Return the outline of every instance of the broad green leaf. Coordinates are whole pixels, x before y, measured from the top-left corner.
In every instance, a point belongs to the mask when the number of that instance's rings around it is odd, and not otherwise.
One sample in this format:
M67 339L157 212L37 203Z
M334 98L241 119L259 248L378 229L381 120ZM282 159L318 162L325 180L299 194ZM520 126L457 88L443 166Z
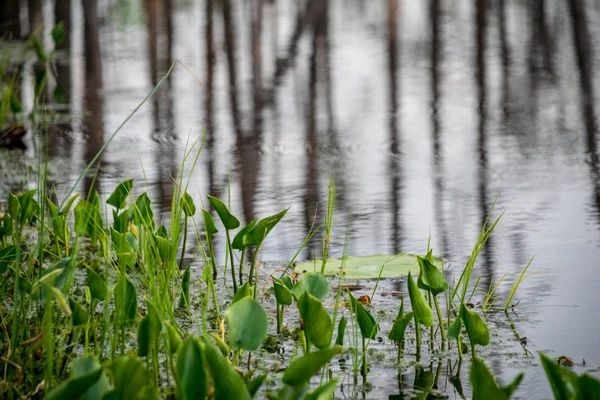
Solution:
M207 211L203 209L202 208L202 212L205 229L207 235L213 235L217 233L218 233L218 229L216 227L215 222L211 214Z
M254 227L257 222L257 219L254 219L237 233L232 242L232 248L238 250L242 250L246 248L243 243L243 237Z
M415 255L401 253L396 255L351 256L347 256L342 259L329 258L326 264L325 275L335 275L339 273L343 263L344 271L343 269L345 279L377 279L381 271L381 278L396 278L408 275L409 272L416 274L420 271L419 265ZM302 263L298 263L295 267L295 271L302 273L315 271L315 266L319 271L322 261L320 260ZM436 267L441 268L442 263L440 259L434 258L433 263ZM381 267L385 265L382 272Z
M448 288L448 284L441 272L437 269L435 265L426 258L416 257L420 267L420 271L417 284L419 288L429 291L435 296L447 290Z
M171 243L166 239L161 236L155 235L154 238L155 242L158 252L159 255L162 260L168 260L170 256L171 252Z
M189 337L182 345L177 355L177 360L175 370L175 374L177 382L177 386L178 398L182 400L201 399L206 398L208 391L208 384L207 375L204 367L205 359L201 348L198 342L195 338Z
M220 336L216 333L211 331L210 335L221 352L225 357L228 357L231 352L231 349L229 345L222 340Z
M251 398L247 388L242 378L231 364L215 345L206 340L204 351L205 356L211 371L214 383L214 400L227 400L231 399L242 400L248 400Z
M86 326L88 322L88 315L84 307L80 304L71 298L69 298L69 306L72 312L72 323L73 327L79 327Z
M551 386L555 400L570 400L574 394L573 392L567 383L562 368L554 361L542 353L540 353L540 357L542 365L546 373L546 375Z
M232 305L242 299L248 297L252 297L253 293L253 287L247 282L245 282L242 286L238 287L238 289L235 294L231 304Z
M208 199L211 204L219 216L224 226L228 230L236 229L241 225L238 219L230 213L226 205L219 199L215 197L208 195Z
M61 212L61 214L67 215L69 212L75 200L79 197L79 193L75 193L77 194L72 195L70 199L67 202L62 208L60 212Z
M356 320L359 326L361 332L361 336L365 339L373 339L378 331L378 325L373 316L368 312L364 306L360 303L348 292L350 298L350 302L353 309Z
M126 278L122 278L115 286L113 290L115 298L115 309L127 322L132 323L135 318L137 310L137 294L134 285Z
M103 278L94 271L91 268L87 267L87 284L90 290L91 297L99 301L105 301L108 297L108 289L106 284Z
M291 292L297 300L305 291L309 293L320 300L322 300L326 297L329 292L329 283L325 277L319 273L314 273L311 272L303 274L302 279L292 287Z
M10 265L16 260L17 250L16 245L8 245L0 249L0 274L4 274L7 270Z
M141 227L142 226L146 227L153 231L154 227L154 217L153 212L151 206L151 200L146 192L144 192L137 198L136 202L136 206L134 215L137 217L136 224Z
M314 375L334 357L343 351L343 347L335 345L333 347L309 353L292 361L284 373L282 380L284 383L294 387L299 387L308 382L313 375Z
M18 197L20 205L20 216L19 220L22 225L30 224L35 220L35 216L39 211L39 206L37 202L34 198L35 194L38 190L34 189L21 194Z
M343 346L344 341L345 331L347 324L347 320L343 315L338 322L337 335L335 343L336 345Z
M133 179L129 179L131 180L124 181L120 183L109 197L106 202L111 205L118 209L122 209L126 207L127 203L126 202L128 196L133 186Z
M135 239L134 235L128 232L122 234L118 232L111 228L111 234L112 242L114 250L117 255L117 259L120 267L124 268L128 267L132 267L136 264L137 254L132 244L133 242L135 245Z
M181 206L183 210L186 217L190 217L196 214L196 208L192 198L187 192L185 193L184 193L181 199Z
M448 330L448 336L449 338L458 339L459 336L461 332L462 326L461 319L459 314L450 326Z
M163 321L164 326L166 327L166 331L168 336L169 344L169 350L170 354L175 354L178 350L182 344L182 340L180 336L175 327L171 325L168 321Z
M74 261L71 257L67 257L53 264L41 273L41 278L33 286L37 286L42 283L41 296L43 302L51 295L50 290L51 288L55 288L66 293L70 285L74 278L75 269L76 265ZM61 271L59 273L55 271Z
M115 389L114 399L121 400L140 399L159 398L153 385L153 381L148 371L142 362L138 359L132 356L122 356L113 361L111 368Z
M425 367L418 365L415 370L415 377L413 386L416 392L422 392L422 395L415 398L420 399L426 399L425 394L430 393L433 386L434 381L434 377L432 371L424 368Z
M388 335L389 339L398 343L402 341L404 337L406 329L410 323L414 315L412 311L397 318L394 323L391 330Z
M260 303L250 297L246 297L231 305L226 312L226 316L228 327L227 332L230 346L235 350L244 350L253 351L257 349L265 338L268 327L268 321L266 313Z
M70 364L71 369L70 378L76 378L85 375L101 367L100 363L95 357L87 354L85 354L74 359ZM108 381L106 374L102 371L97 381L83 393L82 400L101 400L105 394L109 392L112 388Z
M52 217L56 217L60 212L58 205L57 205L48 197L46 197L46 201L50 214Z
M138 326L138 340L137 355L141 357L145 357L152 353L154 349L156 349L158 345L158 340L159 336L165 329L162 323L162 321L156 309L152 303L148 300L146 301L147 307L147 312L143 319L140 322Z
M470 374L470 380L473 390L473 400L508 400L523 378L523 374L519 374L511 384L504 388L501 388L498 384L495 378L482 360L475 358L472 362Z
M425 298L418 288L412 277L409 271L408 278L408 287L409 295L411 302L412 310L414 313L416 319L422 324L428 327L433 325L433 315L432 310Z
M488 346L490 338L489 331L486 324L476 311L468 309L464 304L461 304L460 312L462 323L464 323L467 332L472 343L484 346Z
M242 240L243 247L253 246L257 246L261 244L269 233L285 215L289 209L289 206L288 208L279 213L265 218L257 222L255 226L245 234Z
M161 225L157 230L156 235L163 238L168 240L168 233L165 226L163 225Z
M306 336L310 343L321 349L329 347L331 340L332 323L329 314L322 304L321 301L306 291L298 300L297 304Z
M306 396L305 400L329 400L333 397L338 382L337 378L323 384L313 391Z
M6 214L4 215L3 220L3 226L4 234L7 238L13 235L13 226L11 214Z
M272 277L273 283L274 291L277 303L281 305L291 305L293 300L292 294L290 290L282 280Z
M91 355L84 355L74 359L71 363L71 377L57 386L46 395L45 400L57 400L81 398L88 390L97 383L100 378L102 371L100 364Z
M113 226L115 231L122 234L128 231L129 227L129 223L130 219L129 220L130 212L127 210L125 210L120 213L115 209L112 210L113 218Z

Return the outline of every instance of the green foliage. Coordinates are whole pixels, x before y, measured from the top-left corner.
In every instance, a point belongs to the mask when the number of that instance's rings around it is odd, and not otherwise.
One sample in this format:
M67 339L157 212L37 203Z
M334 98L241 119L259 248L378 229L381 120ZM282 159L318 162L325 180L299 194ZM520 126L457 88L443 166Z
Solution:
M128 278L122 278L115 286L113 291L115 298L115 310L123 317L125 322L133 323L137 312L137 293L135 287Z
M473 400L508 400L512 394L516 389L522 380L524 375L520 374L514 379L512 383L504 387L500 387L492 374L481 359L474 358L472 362L470 374L470 380L473 390Z
M161 318L153 304L148 299L146 302L147 308L147 312L143 319L140 322L138 326L138 339L137 346L138 344L137 352L138 356L145 357L152 353L157 348L159 335L166 331Z
M194 216L196 212L196 208L193 200L191 196L186 192L187 193L184 193L180 200L181 204L181 208L182 208L186 217L190 217Z
M272 278L273 282L273 286L276 299L278 304L283 305L291 305L293 300L292 292L290 291L291 281L288 276L284 276L281 280L274 277ZM288 278L285 280L283 279Z
M360 303L349 293L350 303L357 322L360 329L361 335L364 339L373 339L378 331L378 325L373 316L368 312L364 306Z
M110 399L126 400L133 399L139 400L146 399L158 399L158 394L152 383L149 372L146 368L136 357L130 356L122 356L113 361L111 368L113 380L115 388Z
M444 277L434 264L427 259L417 256L417 260L420 268L420 273L418 277L417 286L421 289L431 292L435 296L447 290L448 288L448 284Z
M243 400L250 400L250 394L242 378L235 369L223 355L217 347L209 341L205 341L205 356L210 369L214 384L214 400L221 400L236 399Z
M127 203L127 198L133 186L133 178L122 182L118 185L110 196L107 200L107 204L111 205L117 209L122 209L126 207Z
M99 301L105 301L108 297L108 288L103 278L90 268L86 268L87 272L87 284L90 290L91 297Z
M403 315L399 315L396 319L388 335L389 339L398 343L402 341L405 335L406 329L410 323L410 322L414 316L414 312L410 312Z
M476 311L470 309L463 304L462 303L460 310L460 316L461 320L464 325L470 340L472 344L487 346L490 340L490 335L486 324Z
M89 400L96 399L101 399L103 395L107 393L110 388L104 375L100 364L97 359L90 355L83 355L74 359L70 364L70 377L59 385L49 392L45 398L46 400L79 399L85 399Z
M175 370L175 375L177 382L177 386L178 398L182 400L201 399L206 398L208 391L208 385L207 374L204 367L205 359L203 352L197 340L189 336L182 345L177 355L177 360Z
M301 277L303 278L290 289L295 298L298 299L306 292L310 293L313 296L320 300L322 300L326 297L329 292L329 283L325 277L319 273L306 273Z
M320 300L306 291L298 300L297 304L306 336L310 343L321 349L329 347L331 340L332 323L329 314L322 304Z
M208 195L208 199L211 204L219 216L225 228L229 230L236 229L240 226L240 222L236 217L232 215L225 204L219 199L212 196Z
M244 248L250 246L260 246L268 234L281 220L285 215L289 209L289 207L279 213L265 218L259 221L243 236L242 241L242 245Z
M230 346L235 350L244 350L253 351L258 348L266 336L268 325L267 315L262 306L255 300L249 297L245 297L231 305L226 311L226 315L228 326L227 332Z
M215 234L218 233L215 222L211 214L207 211L203 209L202 212L204 224L206 232L206 234L210 236Z
M343 347L337 345L332 347L309 353L292 361L289 366L285 371L282 380L286 384L297 388L308 382L313 375L314 375L334 357L343 351Z
M433 326L433 313L431 308L427 302L423 294L419 290L410 273L408 275L408 287L409 295L413 312L415 317L419 322L425 326Z

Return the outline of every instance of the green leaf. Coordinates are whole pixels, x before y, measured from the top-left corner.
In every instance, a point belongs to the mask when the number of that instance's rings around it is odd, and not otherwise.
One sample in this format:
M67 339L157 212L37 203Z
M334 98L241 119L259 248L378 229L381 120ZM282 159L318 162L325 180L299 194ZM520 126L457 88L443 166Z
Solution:
M307 339L313 344L320 349L329 347L331 340L332 323L329 314L322 304L320 300L306 292L298 299L297 304L304 329Z
M232 305L242 299L248 297L252 297L253 295L253 287L247 282L246 282L241 286L239 287L234 296L234 298L231 304Z
M226 205L219 199L215 197L208 195L208 199L211 204L219 216L224 226L228 230L236 229L241 225L238 219L230 213Z
M337 378L329 381L321 385L307 396L304 400L329 400L333 398L338 381Z
M183 195L180 202L181 202L181 206L183 210L186 217L190 217L196 214L196 208L192 197L186 192Z
M303 293L307 291L313 296L321 300L325 298L329 292L329 283L325 277L319 273L304 273L301 280L292 287L291 292L297 300Z
M323 367L335 356L343 351L343 347L337 345L329 348L309 353L292 361L289 366L285 371L282 380L284 383L297 388L308 382L313 375L314 375Z
M342 316L338 323L337 335L335 343L337 345L343 346L344 339L346 326L347 326L347 319L343 316Z
M254 397L264 382L266 378L266 375L262 374L255 378L249 381L248 381L246 385L251 396L252 397Z
M153 212L151 206L151 200L146 192L144 192L137 198L136 203L135 211L134 215L136 216L136 224L141 227L142 225L150 230L154 230L154 217Z
M232 248L238 250L242 250L246 248L243 243L243 238L255 225L258 219L254 219L237 233L232 242Z
M147 313L138 325L138 340L137 355L141 357L145 357L153 353L153 350L157 348L159 335L165 330L161 319L155 307L150 301L146 300L147 308Z
M489 331L485 323L478 313L473 310L468 309L464 304L461 304L460 314L462 322L464 323L467 332L472 343L484 346L488 346L490 338Z
M70 363L71 369L71 374L70 378L58 385L47 394L45 400L58 400L75 398L79 398L97 383L100 378L102 371L100 364L91 355L84 355L75 359Z
M11 214L5 214L3 218L3 224L4 232L5 236L9 237L13 235L13 226Z
M197 399L205 399L208 392L208 384L207 375L204 366L205 361L203 352L198 342L195 338L189 337L185 341L178 352L175 373L177 383L178 399L186 400Z
M72 323L73 327L79 327L86 326L88 322L88 315L84 307L74 300L69 297L69 305L72 312Z
M577 384L576 396L576 400L583 400L585 399L596 400L600 399L600 381L592 376L586 374L582 374L578 379Z
M71 369L70 378L76 378L85 375L101 367L99 361L93 356L85 354L76 358L70 363ZM106 374L102 371L98 380L83 393L82 400L101 400L105 394L109 392L112 388L108 381Z
M216 227L215 222L211 214L207 211L203 209L202 208L202 212L205 229L207 235L213 235L217 233L218 233L218 229Z
M0 274L4 274L12 263L16 260L17 250L16 245L8 245L0 250Z
M120 267L124 268L128 267L132 267L135 265L137 258L137 254L136 249L133 247L137 247L136 240L135 236L129 232L124 233L120 233L111 228L111 235L113 247L117 256L117 260ZM133 242L134 246L132 246Z
M461 332L462 326L461 319L459 314L450 326L448 330L448 336L449 338L458 339L459 336Z
M351 307L353 308L356 320L359 326L361 332L361 336L365 339L373 339L378 331L378 325L373 316L368 312L364 306L360 303L349 293Z
M161 236L155 235L154 237L156 246L159 254L159 257L164 261L168 260L170 256L171 252L171 243L166 239Z
M381 271L381 278L396 278L408 275L409 272L416 274L420 271L419 265L415 255L403 253L395 255L352 256L348 256L341 259L328 258L325 270L325 275L335 275L339 273L343 265L344 278L348 279L377 279ZM315 265L320 270L322 260L299 263L295 266L295 271L301 273L315 271ZM434 258L433 263L436 267L441 268L442 262L440 258ZM382 272L381 267L385 265Z
M133 179L129 179L131 180L124 181L120 183L109 197L106 202L111 205L118 209L122 209L126 207L127 203L126 201L129 194L133 186Z
M435 266L435 265L426 258L416 257L420 267L420 271L417 284L419 288L429 291L435 296L447 290L448 288L448 284L440 271Z
M251 398L247 388L242 378L228 360L224 357L216 346L209 341L205 341L205 356L212 374L214 385L214 400L226 400L230 399L243 400L247 400Z
M17 114L21 112L23 110L21 102L16 92L11 90L10 97L10 107L11 111L13 114Z
M411 275L409 271L408 278L408 287L409 295L411 302L412 310L414 313L416 319L426 327L433 326L433 315L432 310L426 300L424 296L419 290Z
M554 361L542 353L540 353L541 362L551 386L555 400L570 400L574 394L567 383L562 368Z
M87 284L90 290L91 297L99 301L105 301L108 297L108 289L106 284L103 278L94 271L87 266Z
M277 303L281 305L291 305L293 300L292 294L290 290L282 280L272 277L273 283L274 291Z
M266 313L260 303L250 297L246 297L231 305L226 312L226 317L228 325L227 332L230 346L235 350L244 350L253 351L257 349L265 338L268 327L268 321Z
M34 197L37 190L33 189L22 194L18 196L18 198L20 205L20 216L19 220L22 225L30 224L35 221L35 216L39 211L39 204L35 201Z
M54 27L51 32L51 34L55 48L60 46L64 43L65 37L65 30L64 23L60 20Z
M164 326L166 327L166 331L168 336L169 344L169 354L175 354L181 346L182 342L181 338L175 327L174 327L167 321L163 321Z
M21 219L21 205L19 201L19 198L12 193L9 193L9 204L8 209L10 216L10 221L13 222L19 222ZM5 218L4 222L5 226L5 228L7 223L6 218Z
M414 315L412 311L397 318L394 323L391 330L388 335L389 339L398 343L402 341L404 337L406 329L410 323Z
M470 374L470 380L473 390L473 400L508 400L523 378L523 374L519 374L512 383L504 388L500 388L495 378L482 360L475 358L472 362Z
M148 371L141 361L132 356L122 356L113 361L111 368L115 387L115 393L113 398L118 400L141 399L158 398L158 394L152 383L153 381Z
M115 286L113 290L115 297L115 309L121 316L125 318L125 321L131 323L134 321L137 311L137 294L134 285L126 278L122 278Z
M289 209L289 206L288 208L279 213L265 218L261 220L250 230L245 234L242 240L243 247L253 246L257 246L261 244L264 240L268 234L279 222L285 215Z

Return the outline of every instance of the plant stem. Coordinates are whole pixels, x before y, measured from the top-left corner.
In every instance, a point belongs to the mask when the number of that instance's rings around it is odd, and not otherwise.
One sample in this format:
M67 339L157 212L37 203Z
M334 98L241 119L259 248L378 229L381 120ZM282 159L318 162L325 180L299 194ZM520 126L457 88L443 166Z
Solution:
M232 279L234 291L234 296L237 291L237 284L236 280L234 264L233 249L231 246L231 242L229 232L229 230L226 230L227 247L229 251L231 270Z
M184 232L182 248L181 257L180 255L179 269L181 270L183 269L183 265L186 247L187 237L187 222L188 218L184 215Z
M420 360L421 350L421 338L420 325L415 315L415 321L416 341L416 358L418 362Z
M441 334L442 340L442 350L446 349L445 348L446 336L446 332L444 327L444 323L441 311L438 300L437 301L437 296L433 296L433 299L437 314L440 325Z
M240 261L239 272L239 284L240 286L243 285L243 266L245 254L245 249L243 249Z

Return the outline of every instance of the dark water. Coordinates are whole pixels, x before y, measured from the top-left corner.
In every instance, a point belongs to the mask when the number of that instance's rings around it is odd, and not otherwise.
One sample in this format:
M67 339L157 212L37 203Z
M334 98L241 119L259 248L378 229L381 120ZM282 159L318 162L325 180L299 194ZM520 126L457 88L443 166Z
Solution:
M340 256L349 223L351 255L425 251L430 231L434 249L459 269L465 262L496 197L495 216L505 212L477 267L483 289L509 272L500 292L503 299L529 259L535 255L530 276L518 290L516 316L519 334L528 338L529 359L511 351L490 355L494 372L506 380L523 370L527 375L517 395L523 398L551 397L536 351L544 351L554 357L565 355L598 376L600 361L600 309L597 305L600 282L600 166L597 147L600 85L600 2L579 0L548 1L441 1L374 0L252 1L214 0L192 1L101 1L95 14L92 0L85 0L70 9L71 40L57 55L57 79L48 85L64 87L68 106L55 106L60 122L48 125L51 179L59 194L65 192L98 150L178 58L190 71L178 66L152 99L142 107L106 149L95 185L103 193L110 192L119 181L133 176L140 192L146 180L153 199L167 215L171 202L172 180L179 168L187 141L207 135L200 160L191 178L190 191L198 202L206 194L221 195L230 179L233 211L245 222L293 206L282 223L272 233L262 254L265 260L291 259L314 221L323 219L330 176L336 181L336 207L331 254ZM33 135L28 136L25 150L0 150L0 196L27 186L21 168L36 161ZM376 397L397 394L396 371L390 368L372 378ZM31 109L32 62L29 56L22 74L25 105ZM303 259L321 255L319 239L300 255ZM40 14L48 21L55 19L53 5L44 3ZM78 190L88 190L94 179L84 178ZM443 391L456 398L450 386Z

